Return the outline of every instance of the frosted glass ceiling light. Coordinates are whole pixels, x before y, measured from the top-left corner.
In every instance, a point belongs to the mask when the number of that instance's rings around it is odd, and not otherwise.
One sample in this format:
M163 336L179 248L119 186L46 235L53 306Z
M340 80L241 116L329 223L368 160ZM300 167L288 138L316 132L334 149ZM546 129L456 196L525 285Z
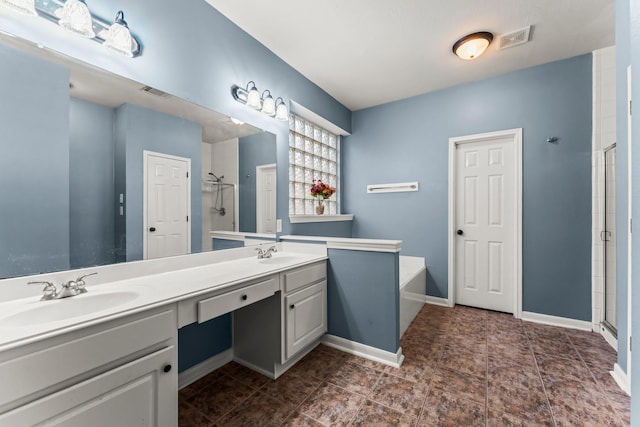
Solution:
M93 30L93 22L91 14L84 0L67 0L64 4L58 24L67 30L88 38L94 38L95 34Z
M118 11L114 23L110 26L103 44L108 47L120 53L133 58L134 43L126 21L124 19L123 11Z
M276 111L275 106L275 102L272 96L271 95L269 90L265 90L262 95L262 108L261 112L270 116L274 116ZM266 93L268 93L266 97L265 96Z
M276 109L275 118L280 121L288 121L289 117L288 110L284 101L281 97L278 97L276 101Z
M27 15L36 16L37 14L35 7L35 0L0 0L0 4L16 12Z
M454 54L462 59L469 60L474 59L483 54L493 40L493 34L489 32L476 32L463 37L460 39L453 45L452 50Z

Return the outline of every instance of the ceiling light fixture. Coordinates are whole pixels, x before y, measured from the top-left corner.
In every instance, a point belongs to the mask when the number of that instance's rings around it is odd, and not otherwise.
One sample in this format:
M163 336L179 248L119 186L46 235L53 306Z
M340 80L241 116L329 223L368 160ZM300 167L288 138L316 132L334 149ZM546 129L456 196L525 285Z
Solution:
M37 14L35 7L35 0L0 0L0 4L16 12L27 15L36 16Z
M261 97L254 81L249 81L245 88L235 85L231 86L231 92L234 99L243 104L254 109L259 110L263 113L280 121L288 121L288 109L285 102L282 97L278 97L275 101L269 90L264 90Z
M90 38L95 38L95 33L93 29L93 22L91 14L87 5L83 0L67 0L64 4L58 24L67 30L85 37Z
M493 39L493 34L489 32L476 32L463 37L454 43L452 50L454 54L462 59L469 60L474 59L483 54L492 41Z

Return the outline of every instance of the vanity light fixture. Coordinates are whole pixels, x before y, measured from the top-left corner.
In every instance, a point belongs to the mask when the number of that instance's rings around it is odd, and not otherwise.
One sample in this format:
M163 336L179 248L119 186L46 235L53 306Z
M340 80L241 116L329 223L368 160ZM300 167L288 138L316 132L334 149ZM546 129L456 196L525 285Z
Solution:
M469 60L474 59L483 54L493 40L493 34L489 32L484 31L470 34L463 37L454 43L452 50L454 54L462 59Z
M37 14L35 7L35 0L0 0L0 4L16 12L27 15L36 16Z
M62 8L60 20L58 22L59 25L67 30L85 37L90 38L95 38L95 33L93 29L93 20L87 4L82 0L67 0L64 4Z
M118 11L114 23L109 22L91 14L85 0L0 0L0 5L20 13L44 18L71 32L93 40L129 57L136 57L141 55L141 47L139 43L129 30L122 11Z
M118 11L116 15L115 21L110 27L108 31L103 45L123 54L132 58L134 47L132 37L128 27L127 23L124 19L124 15L123 11Z
M231 88L232 97L237 101L247 106L260 111L268 116L273 117L280 121L289 121L288 110L285 102L282 97L279 97L274 100L270 90L264 90L261 97L254 81L249 81L244 88L234 85Z

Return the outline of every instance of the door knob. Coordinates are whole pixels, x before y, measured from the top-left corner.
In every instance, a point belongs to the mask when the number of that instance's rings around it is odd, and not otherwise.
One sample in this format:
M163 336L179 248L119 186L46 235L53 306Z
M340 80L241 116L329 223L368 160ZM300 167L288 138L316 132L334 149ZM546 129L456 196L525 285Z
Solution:
M458 235L463 235L463 230L459 229L456 231L457 236Z
M154 227L150 227L149 230L151 232L155 232L156 230L156 228Z

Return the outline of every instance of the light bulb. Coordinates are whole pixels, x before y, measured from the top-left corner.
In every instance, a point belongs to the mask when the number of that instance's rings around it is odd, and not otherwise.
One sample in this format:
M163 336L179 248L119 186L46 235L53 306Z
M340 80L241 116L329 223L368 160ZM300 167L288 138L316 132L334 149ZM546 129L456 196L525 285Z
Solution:
M133 58L133 51L132 47L133 43L131 35L127 24L124 19L124 15L122 11L119 11L116 16L115 22L110 27L103 43L106 46L120 53Z
M95 34L93 30L93 23L91 14L86 3L82 0L66 0L62 9L61 17L58 24L67 30L88 38L94 38Z
M275 118L280 121L288 121L289 119L288 109L287 109L286 105L282 99L283 98L278 98L278 102L277 102Z
M34 16L38 15L35 9L35 0L0 0L0 4L16 12L27 15Z
M276 110L275 106L275 102L270 93L270 91L266 90L265 93L269 92L268 93L268 95L263 99L262 108L261 112L267 115L272 116L275 114Z
M252 108L256 109L260 109L261 107L261 101L259 92L257 88L256 88L254 84L248 91L247 100L246 105Z

